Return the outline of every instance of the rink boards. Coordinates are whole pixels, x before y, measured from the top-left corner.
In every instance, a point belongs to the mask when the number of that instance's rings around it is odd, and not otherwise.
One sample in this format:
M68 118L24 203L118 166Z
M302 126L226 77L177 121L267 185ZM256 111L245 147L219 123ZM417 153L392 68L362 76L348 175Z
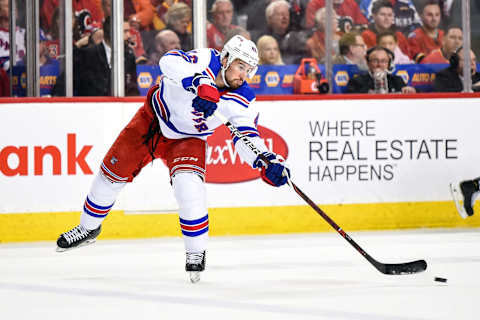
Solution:
M480 151L478 139L479 99L472 95L459 97L419 95L410 97L343 100L339 97L319 100L289 97L256 101L256 106L261 113L258 124L267 146L286 157L296 184L345 230L366 230L435 227L467 227L480 226L479 214L465 221L459 217L450 198L448 182L480 175ZM76 224L91 182L108 148L142 103L139 99L68 100L10 100L0 106L1 141L0 146L0 242L17 241L51 240L67 228ZM283 233L329 231L330 227L288 187L272 188L258 179L258 174L242 163L235 151L227 131L223 128L209 140L207 188L211 235ZM176 203L169 182L168 169L159 159L145 167L135 181L124 189L106 221L101 238L123 238L173 236L180 235Z

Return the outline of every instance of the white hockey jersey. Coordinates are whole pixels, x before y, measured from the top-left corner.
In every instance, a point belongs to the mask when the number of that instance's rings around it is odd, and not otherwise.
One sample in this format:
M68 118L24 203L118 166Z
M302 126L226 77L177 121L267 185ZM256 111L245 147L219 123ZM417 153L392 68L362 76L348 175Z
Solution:
M5 29L0 28L0 67L4 68L4 70L8 70L10 65L9 58L10 50L10 46L9 31ZM21 60L24 56L26 51L25 46L25 29L21 28L17 26L15 35L16 37L15 44L16 42L16 58L17 62Z
M196 73L208 76L214 86L216 75L221 71L220 54L216 49L204 48L187 52L179 50L171 50L161 58L159 63L163 77L156 92L152 95L152 105L159 121L162 134L166 137L172 139L178 139L190 137L194 137L205 140L223 123L213 115L205 119L202 113L196 112L192 106L192 101L196 96L192 91L192 81ZM221 96L217 108L221 113L256 145L259 150L263 152L268 150L258 133L257 124L259 114L254 105L255 95L246 81L242 86L234 90L227 89L219 91ZM252 165L256 158L255 154L235 136L233 140L236 149L243 160Z

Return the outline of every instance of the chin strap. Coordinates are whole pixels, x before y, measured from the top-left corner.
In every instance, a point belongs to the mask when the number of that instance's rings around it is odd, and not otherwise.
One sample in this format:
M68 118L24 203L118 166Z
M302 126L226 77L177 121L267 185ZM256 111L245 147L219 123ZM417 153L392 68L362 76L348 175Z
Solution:
M226 68L225 69L222 65L221 72L222 79L226 87L230 87L230 86L227 81L225 76Z

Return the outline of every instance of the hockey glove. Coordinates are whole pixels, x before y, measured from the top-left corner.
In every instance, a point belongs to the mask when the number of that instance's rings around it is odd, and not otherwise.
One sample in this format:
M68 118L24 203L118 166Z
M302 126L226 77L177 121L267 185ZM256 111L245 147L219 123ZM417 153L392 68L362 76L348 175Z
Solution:
M219 102L220 95L216 87L206 84L200 84L197 88L197 97L193 98L192 105L195 111L203 113L205 118L211 116L215 111L217 107L217 103Z
M278 187L283 185L287 182L290 175L290 170L285 166L284 161L282 157L269 152L265 152L261 154L268 159L269 163L267 163L258 156L253 165L254 168L261 168L261 176L264 181L269 184L273 186Z

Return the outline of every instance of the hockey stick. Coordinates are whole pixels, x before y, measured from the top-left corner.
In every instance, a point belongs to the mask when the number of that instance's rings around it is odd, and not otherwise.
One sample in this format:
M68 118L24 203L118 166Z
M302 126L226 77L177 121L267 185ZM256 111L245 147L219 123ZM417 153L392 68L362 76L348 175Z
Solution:
M291 181L292 180L287 175L288 183L297 194L315 210L318 214L350 244L369 262L379 271L384 274L394 275L411 274L422 272L426 270L427 264L425 260L418 260L406 263L388 264L379 262L372 257L366 252L320 208L304 193ZM263 161L268 165L270 162L261 152L249 139L246 135L242 134L230 121L217 110L214 114L217 118L223 122L231 132L234 135L240 139Z

